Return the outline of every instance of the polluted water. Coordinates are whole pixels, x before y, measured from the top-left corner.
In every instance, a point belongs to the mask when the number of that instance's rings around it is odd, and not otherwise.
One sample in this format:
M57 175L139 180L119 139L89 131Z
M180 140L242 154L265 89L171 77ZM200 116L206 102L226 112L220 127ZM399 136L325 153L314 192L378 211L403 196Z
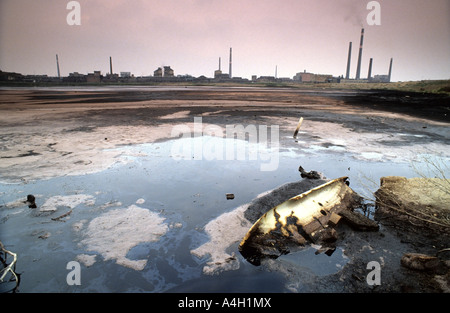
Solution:
M314 169L330 179L347 176L355 193L370 194L376 190L380 177L392 175L411 177L416 175L409 162L384 162L376 155L357 155L338 146L327 149L311 146L304 150L298 142L293 142L277 151L278 167L270 171L261 171L261 166L268 158L233 160L214 158L197 160L173 155L174 144L205 145L227 147L227 138L203 136L119 147L121 160L106 169L83 175L68 175L17 183L1 179L0 232L2 242L18 255L16 270L21 275L20 292L73 292L75 287L78 292L286 292L309 291L300 280L294 284L287 277L287 269L293 266L302 270L304 277L326 276L339 272L349 261L344 249L338 246L332 255L316 254L317 247L309 244L305 249L286 254L255 267L239 253L239 244L255 221L248 220L245 212L253 201L288 183L300 181L299 165L308 170ZM70 261L79 264L80 282L75 286L69 283L72 269ZM256 149L271 154L270 147L256 147L244 140L238 144L247 149ZM26 200L34 200L36 207L30 207Z

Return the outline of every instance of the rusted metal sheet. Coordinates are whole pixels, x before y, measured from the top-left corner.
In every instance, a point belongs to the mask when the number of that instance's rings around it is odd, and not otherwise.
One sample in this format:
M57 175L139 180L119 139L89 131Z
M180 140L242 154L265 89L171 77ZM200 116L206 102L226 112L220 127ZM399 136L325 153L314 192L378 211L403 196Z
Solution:
M336 215L343 210L351 210L360 204L361 198L348 185L348 177L342 177L331 181L291 198L266 212L251 228L240 243L239 250L244 257L252 264L259 265L262 258L275 258L290 251L289 246L303 246L309 243L316 243L324 240L325 234L329 234L328 224L334 226L339 220Z

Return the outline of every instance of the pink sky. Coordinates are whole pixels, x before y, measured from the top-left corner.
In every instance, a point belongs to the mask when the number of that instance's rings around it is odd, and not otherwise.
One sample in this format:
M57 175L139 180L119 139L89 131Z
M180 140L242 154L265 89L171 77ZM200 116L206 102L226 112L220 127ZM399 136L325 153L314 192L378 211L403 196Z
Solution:
M57 76L55 54L59 55L62 76L77 71L84 74L98 70L109 73L109 57L113 56L113 72L130 71L136 76L149 75L159 66L170 65L177 75L187 74L211 77L218 66L218 58L222 57L222 71L228 73L228 49L233 46L233 76L248 78L252 76L274 75L278 65L278 77L291 77L303 70L322 74L345 75L349 41L353 42L351 77L355 76L361 26L366 30L361 75L366 78L370 58L374 59L373 74L387 74L390 57L394 58L393 80L450 79L450 0L390 0L378 1L381 6L381 26L367 26L366 18L369 12L365 7L369 1L361 0L119 0L79 0L81 7L81 26L69 26L66 21L68 13L66 0L0 0L0 70L30 74L45 74Z

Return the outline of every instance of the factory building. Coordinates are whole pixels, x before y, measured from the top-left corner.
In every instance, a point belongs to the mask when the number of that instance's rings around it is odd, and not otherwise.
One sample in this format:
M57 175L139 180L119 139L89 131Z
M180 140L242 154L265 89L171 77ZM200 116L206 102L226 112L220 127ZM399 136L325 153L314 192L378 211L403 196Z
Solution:
M161 67L158 68L158 69L154 71L154 75L152 76L157 77L162 77L163 75L163 71Z
M219 68L219 70L215 70L214 73L214 78L217 79L221 78L222 74L222 72Z
M86 78L87 83L99 83L101 82L103 77L102 78L101 71L94 71L94 73L88 73L87 77Z
M273 83L277 81L277 79L273 76L261 76L255 80L258 82L271 83Z
M361 32L359 51L357 63L357 67L355 79L350 79L350 73L352 50L352 42L349 43L348 57L347 61L347 65L345 79L340 80L341 83L358 83L377 82L381 82L386 83L391 82L392 68L393 59L391 58L389 69L389 74L385 75L375 75L372 77L373 58L370 57L368 74L367 78L361 77L361 68L362 58L364 39L364 27Z
M78 83L83 83L87 82L87 78L86 75L78 73L79 72L72 72L74 73L69 73L69 76L63 78L63 82Z
M154 71L154 77L174 77L174 70L169 66L164 66L163 68L159 67L158 69Z
M318 83L331 82L333 81L333 77L332 75L324 74L318 74L310 73L305 71L303 72L297 73L293 78L293 80L297 82L308 83Z
M389 75L374 75L374 77L370 79L370 83L371 82L377 83L375 82L385 83L390 82Z
M174 77L174 70L169 67L171 66L164 66L164 77Z
M215 70L214 73L214 80L219 81L229 80L230 79L230 75L222 72L221 67L221 59L219 56L219 66L218 70Z
M214 73L214 79L217 80L229 80L229 74L224 73L223 74L221 70L216 70Z
M0 70L0 81L21 81L24 79L24 75L20 74L21 73L9 72L4 72Z

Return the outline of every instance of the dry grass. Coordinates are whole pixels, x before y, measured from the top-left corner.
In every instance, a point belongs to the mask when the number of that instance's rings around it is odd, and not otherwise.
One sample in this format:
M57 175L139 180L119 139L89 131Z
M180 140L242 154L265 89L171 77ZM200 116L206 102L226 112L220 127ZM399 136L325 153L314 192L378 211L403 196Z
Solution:
M408 92L426 93L441 94L445 94L450 95L450 80L427 80L425 81L413 81L403 82L381 83L352 83L334 84L330 84L330 87L341 89L368 90L392 90Z

